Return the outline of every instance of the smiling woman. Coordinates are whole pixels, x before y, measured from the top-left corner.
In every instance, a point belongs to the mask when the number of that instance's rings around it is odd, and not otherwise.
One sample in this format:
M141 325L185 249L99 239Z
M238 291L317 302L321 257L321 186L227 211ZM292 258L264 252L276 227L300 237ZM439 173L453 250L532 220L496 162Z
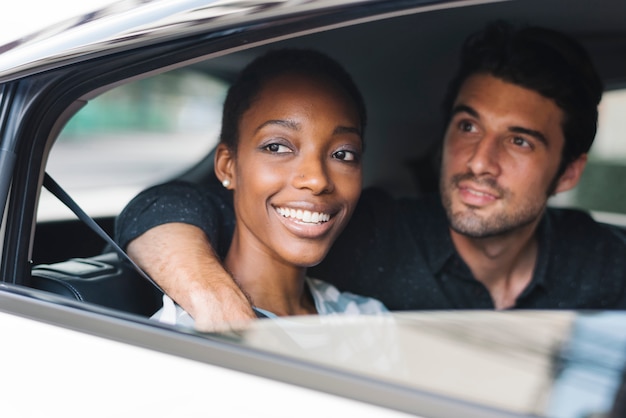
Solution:
M224 105L222 130L215 156L215 174L226 189L232 190L236 222L233 239L225 259L225 266L250 298L257 310L270 317L319 313L326 314L344 312L376 314L387 311L381 303L372 299L340 292L330 284L306 277L306 268L320 263L348 221L357 203L362 188L362 172L363 132L366 121L365 109L361 95L351 78L339 64L323 54L310 50L285 49L270 52L258 58L245 68L229 91ZM154 316L163 322L188 325L194 325L190 315L164 295L164 308ZM150 189L136 198L129 207L156 201L170 185ZM137 218L133 210L126 210L117 221L119 229L125 235ZM198 207L192 202L187 202L191 208Z
M236 222L235 235L226 262L237 277L254 276L237 270L263 265L262 260L277 256L292 264L307 267L319 263L351 215L361 190L361 155L362 143L359 118L354 106L339 88L322 79L316 79L309 75L283 73L267 81L256 96L253 106L245 112L240 120L236 148L230 148L224 144L218 147L216 158L216 172L219 179L231 179L228 188L234 191ZM261 244L260 259L238 264L253 253L254 242ZM271 276L278 272L262 269Z

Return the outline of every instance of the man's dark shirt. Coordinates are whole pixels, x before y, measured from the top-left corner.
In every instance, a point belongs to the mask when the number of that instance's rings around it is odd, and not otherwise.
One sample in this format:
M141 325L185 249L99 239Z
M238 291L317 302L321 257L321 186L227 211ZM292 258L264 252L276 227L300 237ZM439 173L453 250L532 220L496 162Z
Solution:
M345 290L380 299L390 310L443 309L493 309L494 305L487 289L473 277L467 265L457 253L451 240L447 219L438 195L415 199L393 199L382 191L371 189L364 191L351 220L321 264L309 270L309 276L326 280ZM538 256L532 280L517 300L514 308L527 309L626 309L626 243L624 233L617 228L597 223L583 211L549 208L538 226ZM217 252L223 258L228 250L235 224L231 194L220 187L203 187L177 182L151 188L136 197L117 219L116 238L122 247L150 228L167 222L185 222L202 228L213 243L217 243Z

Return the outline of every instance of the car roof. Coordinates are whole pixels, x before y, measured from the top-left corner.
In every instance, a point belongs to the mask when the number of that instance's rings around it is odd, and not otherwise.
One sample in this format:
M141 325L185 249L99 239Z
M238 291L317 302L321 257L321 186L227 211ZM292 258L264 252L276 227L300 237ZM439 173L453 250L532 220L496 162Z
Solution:
M248 0L244 1L168 0L145 1L121 0L87 14L75 16L0 47L0 82L52 69L76 61L119 52L196 34L225 29L231 26L239 28L248 24L276 19L282 16L293 16L314 10L320 13L337 13L340 8L346 10L354 4L363 4L375 1L361 0L319 0L310 2L260 1Z
M0 82L56 67L78 59L84 60L105 53L113 53L204 32L223 29L235 25L240 29L248 23L268 21L284 16L297 16L306 12L324 13L337 15L349 10L351 16L345 17L336 27L361 22L368 19L360 14L355 6L381 5L379 0L317 0L305 2L293 1L256 1L250 0L209 2L205 0L155 0L149 1L119 0L89 13L73 16L70 8L66 11L67 19L0 46ZM584 2L572 3L566 0L467 0L459 1L443 0L424 5L422 1L404 2L422 12L445 8L462 7L464 17L475 13L475 19L465 19L445 28L450 34L463 33L468 21L483 22L486 16L492 20L494 15L491 11L501 10L500 18L506 19L509 14L519 20L527 20L539 25L545 24L568 33L576 34L588 43L601 42L609 33L612 41L626 42L626 31L623 24L626 6L618 0L599 0L593 10L583 6ZM376 19L409 13L406 6L385 14L377 11ZM466 7L489 3L507 3L506 6L485 9ZM566 11L569 17L560 21L555 17Z

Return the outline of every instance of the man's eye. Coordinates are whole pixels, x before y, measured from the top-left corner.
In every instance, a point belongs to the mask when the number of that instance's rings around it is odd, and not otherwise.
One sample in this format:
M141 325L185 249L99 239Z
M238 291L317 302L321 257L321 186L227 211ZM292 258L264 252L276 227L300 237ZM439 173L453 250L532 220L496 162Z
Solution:
M475 131L475 127L474 126L471 122L465 121L461 121L459 124L459 129L464 132L471 132Z
M287 153L292 152L290 148L284 145L276 143L272 143L262 147L266 150L273 153Z
M341 151L337 151L332 154L333 158L344 161L357 161L357 157L356 153L351 151L345 150L339 150Z
M529 141L522 137L513 137L512 139L512 143L517 146L524 147L531 147L531 145Z

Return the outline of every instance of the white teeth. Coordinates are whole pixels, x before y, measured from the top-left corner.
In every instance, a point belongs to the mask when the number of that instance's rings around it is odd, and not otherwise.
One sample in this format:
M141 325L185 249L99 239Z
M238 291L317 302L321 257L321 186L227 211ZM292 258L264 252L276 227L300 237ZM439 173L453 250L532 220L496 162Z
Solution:
M306 223L321 223L326 222L330 220L330 215L328 214L317 212L313 212L306 210L283 208L278 207L277 212L282 216L296 219Z
M487 194L485 193L470 189L468 189L469 193L479 196L486 196Z

